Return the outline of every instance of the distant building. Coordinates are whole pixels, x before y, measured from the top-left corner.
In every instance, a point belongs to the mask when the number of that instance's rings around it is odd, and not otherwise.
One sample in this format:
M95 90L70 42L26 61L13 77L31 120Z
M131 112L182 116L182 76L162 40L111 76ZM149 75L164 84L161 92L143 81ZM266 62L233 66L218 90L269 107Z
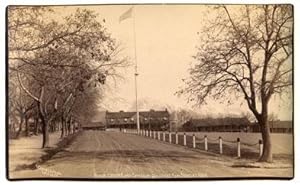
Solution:
M185 131L190 131L209 132L240 132L242 131L247 132L251 130L251 128L250 121L246 118L233 118L230 117L226 118L211 118L195 119L191 119L184 124L183 123L182 129Z
M284 121L277 120L273 121L269 121L270 129L271 133L292 133L293 129L293 124L291 120L289 121ZM252 127L252 131L255 132L260 132L260 127L258 123L256 123L251 126Z
M140 128L140 129L159 130L169 130L170 115L167 109L166 109L162 111L151 110L149 111L143 111L139 112ZM136 112L126 112L122 111L116 112L111 112L107 111L105 117L106 123L106 127L109 128L120 128L135 129L137 128L136 121Z
M106 127L105 123L101 122L92 122L82 125L81 126L83 130L105 130L106 128Z

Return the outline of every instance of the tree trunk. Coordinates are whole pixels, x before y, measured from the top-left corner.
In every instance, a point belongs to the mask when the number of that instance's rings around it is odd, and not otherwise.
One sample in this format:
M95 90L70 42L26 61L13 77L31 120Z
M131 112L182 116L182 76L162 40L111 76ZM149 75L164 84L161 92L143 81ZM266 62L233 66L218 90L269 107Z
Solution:
M43 136L42 148L46 148L49 147L49 122L46 118L43 112L43 108L40 101L39 103L38 101L39 113L40 116L43 129L42 128Z
M56 126L55 131L59 131L60 130L60 126L59 121L56 121Z
M272 154L272 146L270 130L269 124L267 118L263 119L262 118L259 122L261 129L262 138L263 142L263 151L262 155L259 159L259 162L271 162L273 161Z
M49 128L51 133L55 132L54 131L54 122L52 120L49 124Z
M16 127L15 123L12 123L12 132L15 133L16 131Z
M70 135L70 121L68 119L67 124L67 135Z
M76 131L76 126L74 121L73 123L73 133L77 132Z
M73 122L72 117L70 117L70 133L73 134L74 133Z
M16 135L16 138L19 138L22 131L23 124L24 120L23 116L21 116L20 121L19 127L18 131Z
M61 117L61 138L63 138L65 134L65 124L63 114Z
M46 148L49 147L49 124L47 120L44 119L46 118L42 118L43 132L43 141L42 148Z
M35 123L34 134L37 135L38 135L39 127L39 119L37 118L35 118Z
M29 135L29 127L28 116L25 116L25 133L28 138Z

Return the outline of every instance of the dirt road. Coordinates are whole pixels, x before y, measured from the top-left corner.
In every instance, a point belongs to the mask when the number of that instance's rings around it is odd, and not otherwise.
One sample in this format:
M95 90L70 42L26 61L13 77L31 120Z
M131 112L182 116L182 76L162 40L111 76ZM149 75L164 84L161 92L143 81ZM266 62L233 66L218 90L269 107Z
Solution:
M216 177L257 177L263 176L286 177L292 176L292 168L279 168L273 169L251 168L233 168L232 165L240 161L240 160L199 151L195 151L181 146L172 145L164 142L136 135L116 132L100 131L83 131L68 148L63 151L58 153L53 157L35 170L27 170L16 172L12 176L16 178L21 177L61 177L84 178L114 178L118 177L127 178L162 178L195 177L199 178Z

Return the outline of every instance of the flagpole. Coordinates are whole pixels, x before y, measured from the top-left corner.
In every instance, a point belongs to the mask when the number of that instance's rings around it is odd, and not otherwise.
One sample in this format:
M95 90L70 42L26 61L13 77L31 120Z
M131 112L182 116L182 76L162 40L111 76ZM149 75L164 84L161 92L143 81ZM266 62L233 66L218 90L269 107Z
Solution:
M135 88L136 104L136 111L137 119L136 117L137 123L136 121L137 125L137 131L139 134L140 128L139 111L138 108L138 98L137 81L138 72L137 67L137 60L136 43L136 37L135 20L135 7L133 7L133 23L134 39L134 46L135 62Z

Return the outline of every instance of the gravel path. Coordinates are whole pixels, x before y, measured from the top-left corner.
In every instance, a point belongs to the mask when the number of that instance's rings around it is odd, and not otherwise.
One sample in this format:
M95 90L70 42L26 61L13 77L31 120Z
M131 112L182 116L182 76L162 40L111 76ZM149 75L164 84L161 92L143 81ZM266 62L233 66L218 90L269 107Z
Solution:
M67 149L57 154L50 160L45 163L35 170L21 171L13 175L17 178L20 177L52 177L93 178L174 178L188 178L192 177L196 178L219 177L259 177L263 176L284 177L292 177L292 168L279 168L275 169L255 168L236 168L230 167L241 160L231 158L185 148L186 147L169 144L164 142L135 135L116 132L100 131L84 131Z

